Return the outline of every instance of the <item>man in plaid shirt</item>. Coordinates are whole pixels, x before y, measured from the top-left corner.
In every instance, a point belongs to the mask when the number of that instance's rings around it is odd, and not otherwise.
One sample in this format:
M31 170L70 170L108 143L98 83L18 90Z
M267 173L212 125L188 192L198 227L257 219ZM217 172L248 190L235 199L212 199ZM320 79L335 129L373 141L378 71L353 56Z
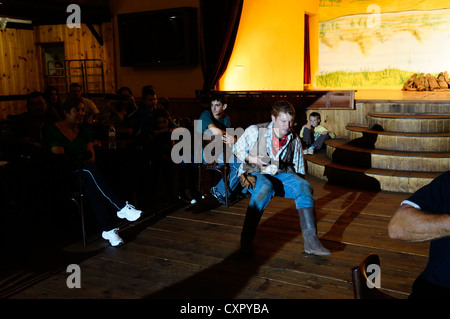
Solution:
M292 123L295 117L295 110L292 104L286 101L278 101L273 106L271 112L272 122L249 126L233 147L233 151L238 159L242 161L239 172L249 180L257 180L247 188L252 195L247 211L241 235L241 248L245 251L251 251L254 237L263 212L272 198L276 195L294 199L299 215L300 224L304 240L304 249L306 253L318 255L329 255L330 251L323 247L316 235L317 229L314 208L314 201L312 185L299 175L305 175L301 143L291 130Z

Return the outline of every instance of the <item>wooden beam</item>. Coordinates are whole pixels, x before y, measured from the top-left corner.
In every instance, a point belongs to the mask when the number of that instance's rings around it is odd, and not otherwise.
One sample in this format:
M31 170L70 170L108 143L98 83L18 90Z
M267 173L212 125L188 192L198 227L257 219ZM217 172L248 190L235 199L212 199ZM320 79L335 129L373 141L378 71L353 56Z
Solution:
M89 29L100 45L103 46L104 41L103 40L102 36L100 35L94 27L92 23L87 23L86 25Z

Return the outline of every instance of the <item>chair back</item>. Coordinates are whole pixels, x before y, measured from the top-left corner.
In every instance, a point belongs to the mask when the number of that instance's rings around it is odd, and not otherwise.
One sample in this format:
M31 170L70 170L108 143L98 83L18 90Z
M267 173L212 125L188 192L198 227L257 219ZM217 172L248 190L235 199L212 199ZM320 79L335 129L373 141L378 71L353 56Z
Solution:
M387 294L376 287L373 284L369 285L367 284L372 282L368 277L367 272L367 267L370 265L375 265L380 266L380 259L378 255L374 254L370 254L365 257L359 265L351 269L352 280L354 293L354 299L395 299L394 297Z

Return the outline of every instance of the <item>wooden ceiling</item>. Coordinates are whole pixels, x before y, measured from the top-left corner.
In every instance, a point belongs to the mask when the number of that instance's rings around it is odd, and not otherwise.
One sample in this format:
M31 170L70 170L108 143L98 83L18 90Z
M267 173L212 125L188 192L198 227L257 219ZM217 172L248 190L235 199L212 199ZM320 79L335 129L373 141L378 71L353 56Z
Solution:
M33 25L46 25L65 24L72 11L67 12L68 5L73 4L79 4L81 11L81 22L87 24L102 24L100 23L111 21L112 15L107 0L43 0L39 1L33 0L0 0L0 17L4 17L16 19L31 20Z

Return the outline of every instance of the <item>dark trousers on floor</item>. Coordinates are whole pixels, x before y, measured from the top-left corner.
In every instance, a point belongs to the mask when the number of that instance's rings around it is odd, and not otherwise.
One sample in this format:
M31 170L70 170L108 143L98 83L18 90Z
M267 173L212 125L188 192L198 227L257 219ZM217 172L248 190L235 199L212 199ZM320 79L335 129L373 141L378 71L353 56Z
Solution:
M88 163L83 166L82 173L82 178L84 191L90 202L98 222L103 231L108 231L115 228L115 222L112 213L121 210L126 204L126 202L118 197L109 186L107 182L105 181L96 165L92 163ZM73 173L78 182L79 174L79 170L75 170Z
M303 146L314 146L314 150L318 150L322 149L323 145L326 140L330 138L331 137L327 134L320 135L315 141L314 138L314 134L309 128L305 127L303 133L303 135L302 140L305 145Z

